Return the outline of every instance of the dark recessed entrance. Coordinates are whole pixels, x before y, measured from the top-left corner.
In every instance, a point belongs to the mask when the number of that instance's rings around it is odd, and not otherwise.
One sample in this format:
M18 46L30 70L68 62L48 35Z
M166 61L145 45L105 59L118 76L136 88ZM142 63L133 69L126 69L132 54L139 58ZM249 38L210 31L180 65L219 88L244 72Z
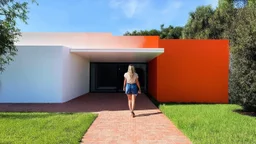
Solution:
M97 63L93 62L91 63L90 64L90 92L123 92L124 73L127 72L128 66L129 64L133 64L139 76L140 85L141 85L142 92L146 93L147 91L147 63Z

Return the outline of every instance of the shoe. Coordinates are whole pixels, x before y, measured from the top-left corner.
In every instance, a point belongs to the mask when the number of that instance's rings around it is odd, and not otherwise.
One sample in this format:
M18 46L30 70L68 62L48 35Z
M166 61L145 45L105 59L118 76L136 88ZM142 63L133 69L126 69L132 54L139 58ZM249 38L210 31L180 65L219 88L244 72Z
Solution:
M133 117L133 113L131 111L130 116Z
M134 116L135 118L135 113L133 112L131 112L133 118Z

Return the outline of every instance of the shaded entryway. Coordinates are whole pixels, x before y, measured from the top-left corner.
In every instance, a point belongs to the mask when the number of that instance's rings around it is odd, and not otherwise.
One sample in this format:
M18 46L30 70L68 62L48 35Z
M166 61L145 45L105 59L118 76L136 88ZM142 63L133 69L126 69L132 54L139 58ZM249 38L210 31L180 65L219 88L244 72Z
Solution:
M98 92L102 93L109 92L113 93L118 92L123 93L123 89L124 75L128 70L128 67L131 63L135 68L136 72L139 76L139 79L142 93L147 93L147 85L148 81L147 72L148 74L147 67L147 62L136 63L136 62L123 63L119 62L112 63L108 62L91 62L90 65L90 92Z

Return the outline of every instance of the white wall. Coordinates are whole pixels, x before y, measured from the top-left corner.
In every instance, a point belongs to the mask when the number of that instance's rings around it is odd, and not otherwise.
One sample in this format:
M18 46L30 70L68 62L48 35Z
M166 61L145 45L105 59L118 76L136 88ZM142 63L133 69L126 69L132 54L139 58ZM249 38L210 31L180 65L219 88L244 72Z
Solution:
M0 103L48 103L62 102L62 60L62 53L63 47L59 46L19 46L18 49L18 55L15 56L15 60L6 66L6 70L0 75Z
M135 36L137 37L131 36L132 37L124 36L114 36L113 37L111 33L91 33L77 32L73 33L67 32L37 32L22 32L22 36L20 38L19 36L19 41L14 44L16 45L25 46L29 45L30 46L49 46L47 45L56 46L65 46L71 48L77 49L82 48L80 49L87 48L132 48L141 48L145 42L146 40L144 36ZM100 43L99 41L100 38Z
M63 78L63 93L62 102L65 102L82 95L89 92L89 61L82 57L72 53L70 53L69 48L64 47L63 50Z
M101 44L103 40L104 41L110 42L112 37L112 33L92 33L76 32L74 33L70 32L64 33L66 32L56 32L58 33L52 32L22 32L22 36L18 38L20 39L14 44L23 46L24 45L41 46L45 46L49 45L54 46L65 46L71 48L79 48L96 47L100 46L101 47L107 44ZM102 39L100 43L98 42L99 38Z

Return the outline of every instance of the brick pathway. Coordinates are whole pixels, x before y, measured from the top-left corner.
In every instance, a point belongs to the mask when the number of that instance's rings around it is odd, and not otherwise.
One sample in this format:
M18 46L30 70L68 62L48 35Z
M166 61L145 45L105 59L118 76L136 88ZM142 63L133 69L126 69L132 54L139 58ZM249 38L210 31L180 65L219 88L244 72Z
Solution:
M188 138L187 138L175 127L171 121L160 112L144 94L138 96L136 103L137 103L135 112L136 116L135 118L130 117L127 105L127 99L125 95L116 93L112 94L101 94L91 93L77 98L66 103L60 104L0 104L0 111L29 111L52 112L95 112L100 113L98 117L94 122L85 135L82 140L82 143L87 144L191 144Z

